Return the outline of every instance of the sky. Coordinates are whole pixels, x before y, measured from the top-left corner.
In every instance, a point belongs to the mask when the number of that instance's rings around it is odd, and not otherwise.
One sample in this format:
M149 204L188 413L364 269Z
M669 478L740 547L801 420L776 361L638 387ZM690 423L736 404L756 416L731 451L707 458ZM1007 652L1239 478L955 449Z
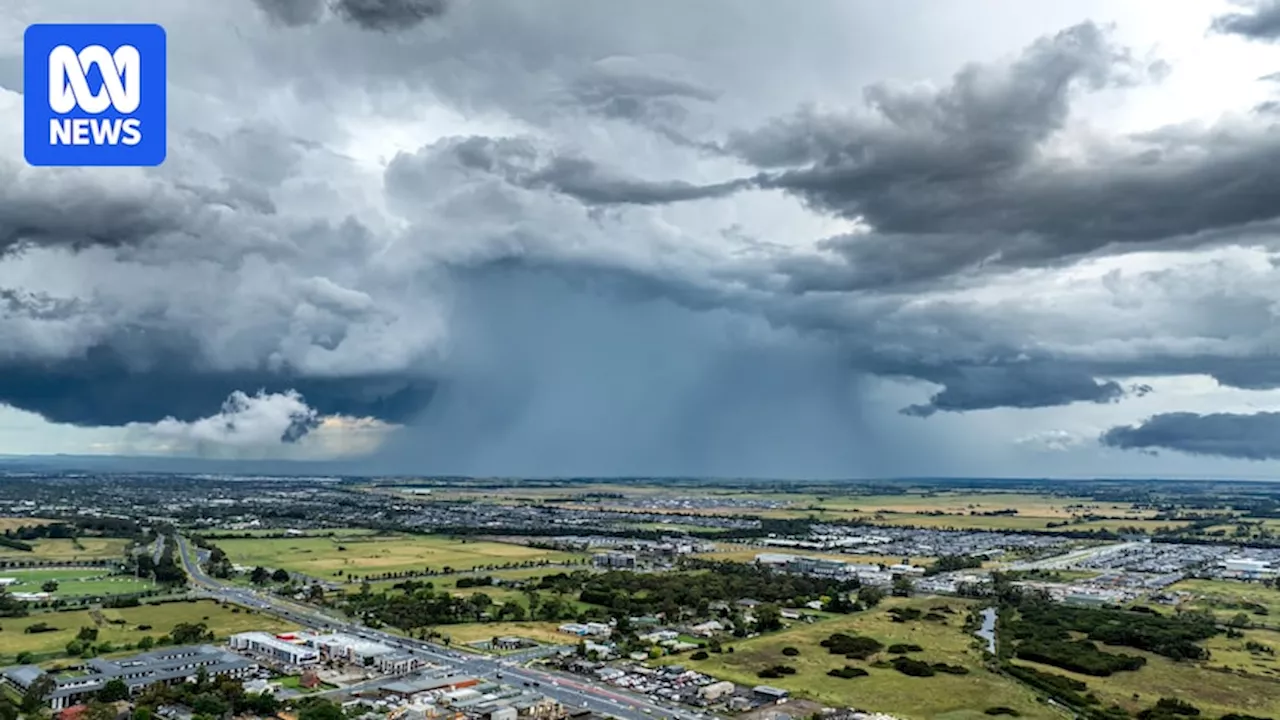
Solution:
M372 473L535 476L646 475L847 478L906 476L1139 477L1274 477L1280 457L1280 2L809 0L801 4L747 0L538 0L8 0L0 10L0 455L83 454L340 461ZM158 168L29 168L22 156L22 34L30 22L160 22L168 34L168 155Z

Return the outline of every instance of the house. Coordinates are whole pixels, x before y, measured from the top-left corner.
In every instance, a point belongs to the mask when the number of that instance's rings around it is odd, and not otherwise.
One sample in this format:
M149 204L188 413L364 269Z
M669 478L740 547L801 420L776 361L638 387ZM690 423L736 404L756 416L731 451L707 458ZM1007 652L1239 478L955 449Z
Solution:
M717 633L721 632L725 629L723 624L716 620L710 620L688 628L692 634L699 637L710 637Z
M659 630L639 635L636 637L642 641L658 644L663 642L676 640L679 636L678 632L671 630Z
M740 607L747 608L754 608L759 606L762 602L752 599L740 599L734 603Z

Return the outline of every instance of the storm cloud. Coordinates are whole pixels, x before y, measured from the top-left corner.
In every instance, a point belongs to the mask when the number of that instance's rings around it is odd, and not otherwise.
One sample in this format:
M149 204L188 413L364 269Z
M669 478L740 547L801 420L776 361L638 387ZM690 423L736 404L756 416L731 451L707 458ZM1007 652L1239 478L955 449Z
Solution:
M170 35L170 153L163 167L145 170L25 168L15 130L0 138L0 402L60 426L130 428L154 441L165 427L190 452L208 428L246 428L246 413L261 411L266 445L305 448L317 433L395 426L370 466L389 471L822 475L895 474L945 466L951 437L981 437L993 454L1032 452L1023 437L1061 438L1181 411L1174 380L1214 378L1214 391L1264 393L1280 385L1274 362L1280 130L1252 97L1194 117L1201 100L1118 124L1100 109L1132 98L1139 116L1179 73L1128 32L1101 0L1025 13L1021 5L943 4L927 23L913 5L818 0L805 11L719 0L614 6L567 1L271 0L184 4L126 0L111 5L20 3L17 18L53 21L162 21ZM1195 22L1208 44L1261 35L1263 8L1215 21L1206 10ZM0 109L19 124L20 93L1 90ZM1141 449L1117 428L1108 445ZM1253 81L1275 68L1230 68ZM785 52L759 52L795 36ZM0 64L20 53L0 46Z
M1244 459L1255 461L1280 459L1280 412L1263 412L1251 414L1222 413L1204 414L1178 412L1157 415L1135 425L1112 428L1101 436L1101 442L1109 447L1150 451L1170 450L1186 454Z

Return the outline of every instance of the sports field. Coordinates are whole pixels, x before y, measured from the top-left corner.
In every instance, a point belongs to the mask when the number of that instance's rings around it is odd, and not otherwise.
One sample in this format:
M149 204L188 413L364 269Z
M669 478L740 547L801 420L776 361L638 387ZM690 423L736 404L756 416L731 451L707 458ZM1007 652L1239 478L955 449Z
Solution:
M706 661L693 661L688 654L669 657L664 660L749 686L763 684L785 688L797 695L838 707L856 707L912 719L975 720L987 717L983 710L1002 705L1020 711L1024 717L1056 717L1035 700L1035 694L1016 682L986 669L972 637L961 627L970 604L951 598L887 599L872 610L809 624L797 624L783 631L747 640L724 641L726 653L710 655ZM922 661L962 666L970 671L967 675L938 674L931 677L910 677L890 668L875 667L874 660L895 657L882 653L864 662L830 654L820 641L837 632L874 638L884 644L913 643L924 649L909 656ZM886 610L897 607L917 608L924 612L943 604L954 610L945 623L921 620L894 623ZM796 674L762 681L756 674L773 664L795 667ZM847 665L868 671L868 676L849 679L830 677L827 672ZM795 647L801 654L793 657L782 654L785 647Z
M58 588L52 593L54 597L68 598L73 597L115 595L145 591L154 588L154 583L127 575L113 574L110 570L50 569L32 570L0 569L0 577L15 579L19 582L6 586L10 592L40 592L47 581L58 582Z
M220 640L233 633L251 630L284 631L293 628L274 617L232 606L224 607L213 601L167 603L128 608L95 611L83 610L68 612L37 613L23 618L5 618L0 628L0 665L13 663L17 654L24 651L36 654L38 660L48 660L64 655L66 643L75 638L81 627L97 627L99 642L110 642L117 647L135 643L144 636L156 638L166 634L178 623L205 623ZM51 632L25 633L24 629L37 623L45 623L57 629ZM149 630L139 630L138 625L151 625Z
M375 574L393 572L451 569L461 571L500 569L508 565L542 561L561 562L585 558L582 554L547 550L512 544L451 538L441 536L384 535L364 537L219 540L216 544L225 551L232 562L241 565L280 568L317 577Z
M129 541L122 538L83 537L75 539L41 539L28 542L33 546L33 551L24 551L6 547L0 547L0 559L30 561L49 560L64 561L115 559L123 559Z

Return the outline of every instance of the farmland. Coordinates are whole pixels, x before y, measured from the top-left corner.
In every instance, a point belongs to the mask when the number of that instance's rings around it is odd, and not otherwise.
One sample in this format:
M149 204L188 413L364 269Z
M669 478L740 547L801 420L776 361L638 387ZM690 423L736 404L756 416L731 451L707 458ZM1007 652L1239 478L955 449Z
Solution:
M749 685L762 683L757 674L761 669L781 663L795 668L797 673L766 682L830 705L883 711L907 718L945 718L951 720L984 718L983 709L1005 705L1033 718L1054 716L1037 703L1033 693L1010 679L986 669L970 635L962 627L969 605L956 599L926 599L888 599L872 610L805 625L801 623L782 631L755 638L725 644L734 646L733 653L711 654L707 660L695 661L681 655L668 660L718 677ZM921 646L924 650L912 655L915 659L964 667L970 672L966 675L937 674L931 677L911 677L891 668L877 667L875 662L851 660L830 653L819 643L834 633L868 636L886 645L909 643ZM886 610L897 607L925 610L944 604L956 611L944 623L933 621L894 622ZM845 665L866 669L868 677L846 679L827 676L827 672ZM788 646L798 649L799 656L787 656L781 651Z
M129 542L124 538L82 537L73 539L42 539L30 541L33 551L25 551L0 546L0 560L33 561L56 561L60 562L114 559L122 559Z
M40 592L45 582L54 581L58 583L58 588L52 593L54 597L64 598L134 593L154 588L153 582L138 579L133 576L112 574L104 570L61 569L61 568L49 569L23 570L0 570L0 576L16 579L18 582L7 587L11 592Z
M510 564L577 561L586 557L581 554L547 550L506 543L457 539L438 536L383 535L379 536L330 538L242 539L217 541L217 545L225 551L233 563L246 566L261 565L319 577L375 575L385 573L451 569L457 571L497 568Z
M120 648L137 642L144 636L159 637L169 632L179 623L204 623L220 639L237 632L253 630L283 631L292 627L271 616L232 606L223 606L212 601L175 602L120 609L88 610L34 614L23 618L6 618L0 630L0 665L14 662L18 653L27 652L35 654L38 660L49 660L63 655L66 644L75 638L81 627L97 627L99 642L109 642ZM25 633L24 629L37 623L45 623L57 629L51 632ZM151 625L150 630L138 630L139 625Z

